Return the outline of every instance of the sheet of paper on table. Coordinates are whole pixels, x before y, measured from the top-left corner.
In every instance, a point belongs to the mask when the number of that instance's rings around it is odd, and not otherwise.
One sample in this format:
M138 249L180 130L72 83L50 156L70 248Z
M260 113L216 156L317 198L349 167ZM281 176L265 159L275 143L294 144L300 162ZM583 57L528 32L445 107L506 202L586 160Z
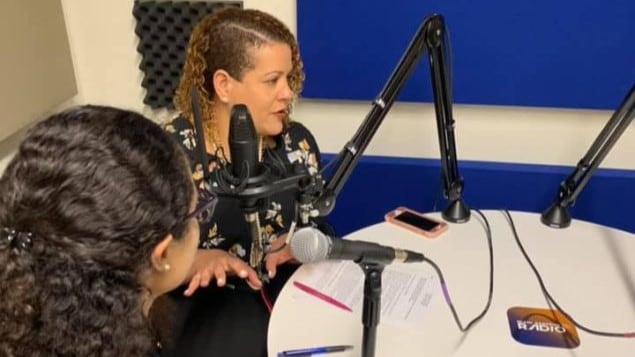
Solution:
M387 265L382 275L381 315L380 322L403 326L421 326L426 313L436 293L439 289L437 278L432 272L424 271L400 264ZM305 265L306 273L299 281L304 284L338 301L351 308L354 313L360 314L363 306L363 297L364 275L360 267L352 261L325 261L317 263ZM305 292L296 289L293 297L304 298L308 296Z

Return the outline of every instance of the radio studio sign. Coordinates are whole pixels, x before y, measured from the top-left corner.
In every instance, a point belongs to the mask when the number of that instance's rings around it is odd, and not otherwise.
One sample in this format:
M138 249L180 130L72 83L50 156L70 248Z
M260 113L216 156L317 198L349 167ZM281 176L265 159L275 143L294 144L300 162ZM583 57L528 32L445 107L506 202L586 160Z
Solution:
M580 341L576 329L572 322L565 316L559 312L553 310L522 307L515 307L508 309L507 313L511 333L514 339L521 343L530 345L563 348L574 348L580 345Z

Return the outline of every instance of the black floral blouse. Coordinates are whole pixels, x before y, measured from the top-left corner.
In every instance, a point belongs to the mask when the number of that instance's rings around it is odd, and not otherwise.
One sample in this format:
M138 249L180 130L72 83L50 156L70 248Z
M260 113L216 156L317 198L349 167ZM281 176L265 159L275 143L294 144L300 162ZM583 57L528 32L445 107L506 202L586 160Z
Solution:
M201 226L200 248L209 249L222 249L239 258L249 261L251 242L248 226L245 222L239 200L231 198L220 198L213 217L209 223ZM275 147L265 149L263 153L263 163L280 167L281 162L289 168L292 164L300 163L305 166L311 175L319 171L320 153L314 138L307 128L296 122L292 122L285 132L275 138ZM261 236L266 245L282 234L287 232L292 221L296 220L295 203L295 192L291 190L273 196L269 199L267 210L260 213ZM197 142L194 128L190 122L181 117L178 117L165 126L165 130L182 146L189 158L194 180L199 190L203 187L203 172L198 152L196 148ZM225 161L220 152L216 154L208 153L207 157L212 186L219 186L214 172L219 169ZM205 148L213 153L214 148Z

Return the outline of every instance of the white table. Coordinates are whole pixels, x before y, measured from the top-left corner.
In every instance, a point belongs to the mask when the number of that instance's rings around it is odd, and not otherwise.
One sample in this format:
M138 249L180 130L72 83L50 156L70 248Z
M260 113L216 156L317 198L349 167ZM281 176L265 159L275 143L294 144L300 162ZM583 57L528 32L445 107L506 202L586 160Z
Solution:
M491 225L494 254L494 292L492 305L486 316L466 334L459 331L440 292L433 301L423 324L415 329L380 323L377 329L376 356L635 356L635 338L611 338L596 336L577 329L581 342L577 348L571 349L526 345L515 341L511 335L506 311L512 307L549 308L536 279L518 248L506 219L500 211L484 211ZM511 212L521 240L555 300L577 321L592 329L615 332L635 332L635 234L576 220L566 229L555 229L544 226L536 213ZM461 321L465 325L481 311L487 299L489 264L486 238L479 215L474 214L468 223L451 225L447 232L435 239L424 238L394 225L382 222L347 235L346 239L374 241L385 245L422 252L440 266ZM275 356L279 351L305 347L348 344L356 346L353 351L332 354L333 357L361 356L362 330L361 315L338 309L315 298L297 299L297 289L289 282L302 279L308 269L306 265L299 269L284 287L273 309L268 332L269 356ZM410 267L433 272L432 268L424 263L414 263Z

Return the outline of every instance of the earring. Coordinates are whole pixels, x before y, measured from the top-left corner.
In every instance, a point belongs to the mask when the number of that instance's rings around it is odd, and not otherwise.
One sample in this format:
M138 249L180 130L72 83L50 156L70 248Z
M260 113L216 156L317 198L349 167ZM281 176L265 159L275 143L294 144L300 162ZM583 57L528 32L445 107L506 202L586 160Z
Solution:
M171 268L170 264L168 263L164 263L162 266L162 271L165 272L169 271Z

